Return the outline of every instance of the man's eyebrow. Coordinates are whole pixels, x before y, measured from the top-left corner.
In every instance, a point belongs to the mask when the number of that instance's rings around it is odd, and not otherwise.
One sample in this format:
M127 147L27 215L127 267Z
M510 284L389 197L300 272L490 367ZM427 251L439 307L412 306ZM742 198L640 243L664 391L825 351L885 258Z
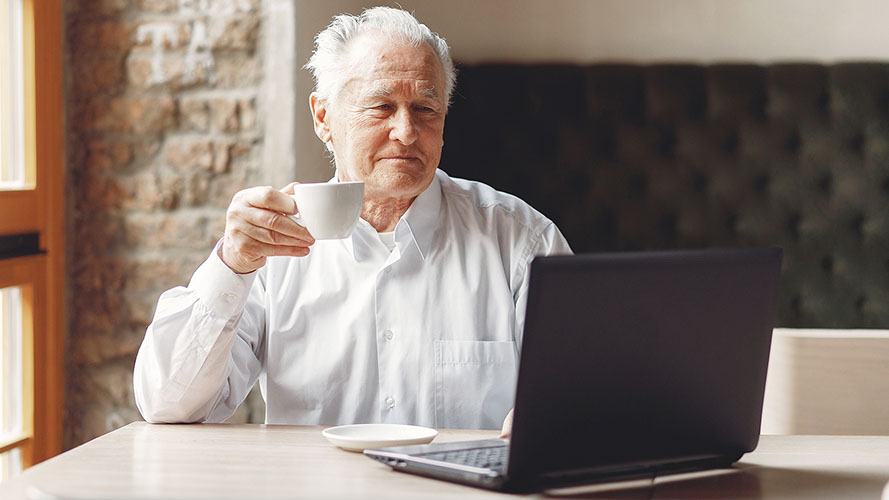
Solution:
M427 97L429 97L434 99L438 99L441 97L440 96L433 86L429 88L420 91L421 94Z
M371 98L380 97L386 97L390 96L394 93L393 89L381 87L372 90L368 92L366 96ZM440 99L440 96L433 86L425 89L420 90L419 93L425 97L436 99Z
M389 96L393 94L393 90L386 88L377 88L370 91L367 95L369 97L385 97Z

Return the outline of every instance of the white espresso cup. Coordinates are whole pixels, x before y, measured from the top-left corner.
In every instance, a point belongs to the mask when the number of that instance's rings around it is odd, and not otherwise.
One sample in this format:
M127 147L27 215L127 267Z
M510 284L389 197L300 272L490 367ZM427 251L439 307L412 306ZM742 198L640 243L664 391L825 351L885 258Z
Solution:
M332 183L310 183L298 184L293 187L294 193L291 197L296 201L298 214L288 216L299 224L307 228L310 234L317 240L347 238L357 224L362 209L364 196L364 182L334 182Z

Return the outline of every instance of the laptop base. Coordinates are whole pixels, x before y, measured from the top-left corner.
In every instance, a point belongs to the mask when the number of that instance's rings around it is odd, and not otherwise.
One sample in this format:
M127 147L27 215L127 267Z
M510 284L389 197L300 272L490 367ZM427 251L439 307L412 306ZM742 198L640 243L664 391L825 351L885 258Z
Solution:
M538 476L533 483L520 481L509 477L498 471L449 462L427 459L422 456L433 453L478 447L508 446L508 441L501 439L394 447L377 450L364 450L365 455L390 466L393 470L493 490L514 493L525 493L548 489L650 478L697 471L729 468L743 455L723 456L699 456L677 459L643 462L624 465L612 465L580 470L559 471Z

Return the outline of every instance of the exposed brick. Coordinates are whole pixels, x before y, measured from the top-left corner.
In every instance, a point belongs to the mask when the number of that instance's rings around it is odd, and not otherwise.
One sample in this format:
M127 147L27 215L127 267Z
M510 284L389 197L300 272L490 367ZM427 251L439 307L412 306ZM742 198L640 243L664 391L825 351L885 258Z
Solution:
M72 259L72 275L76 275L78 270L86 269L90 272L89 266L99 257L104 255L119 244L123 236L123 225L122 220L118 215L93 209L81 201L82 195L78 195L74 202L80 208L72 213L71 227L75 227L76 231L71 232L70 244L73 248L74 259ZM80 283L72 283L72 289L79 289Z
M188 212L170 213L133 212L125 217L125 241L128 246L150 249L161 249L168 252L191 250L209 251L217 239L206 232L209 219L206 215L196 215Z
M185 62L181 53L170 53L162 58L159 72L154 67L154 56L144 49L133 50L126 60L126 80L135 90L160 89L170 92L174 92L195 85L204 80L197 80L193 82L184 81Z
M140 163L145 163L149 162L157 156L161 148L161 141L154 137L140 137L133 145L133 149L134 161Z
M207 32L210 44L213 49L235 49L248 50L252 51L255 47L258 33L259 23L259 19L254 16L237 15L228 17L214 17L210 18L207 28Z
M178 207L181 199L184 186L184 182L180 176L169 174L162 175L156 172L148 172L130 176L121 180L121 207L130 210L152 211L161 210L172 210Z
M259 0L70 0L64 3L69 86L67 99L68 145L67 157L71 186L69 228L71 305L69 318L68 421L65 446L75 445L137 418L131 390L133 360L161 291L184 283L224 233L226 209L234 192L256 184L262 141L254 136L260 121L256 93L263 77L262 57L257 51L262 19ZM197 26L203 27L207 50L197 52L197 59L187 59ZM261 398L251 405L247 420L262 419ZM155 36L165 36L160 58L156 58ZM175 36L163 32L170 25Z
M130 132L138 135L149 134L156 134L175 125L176 121L176 102L168 96L157 96L159 97L113 98L108 101L98 100L93 103L93 110L96 116L94 127L98 132Z
M150 48L153 54L156 42L154 37L159 37L158 42L162 44L162 49L165 55L170 49L180 48L187 46L189 41L191 29L189 23L167 20L160 21L147 21L139 23L132 31L133 35L132 40L135 45L143 47Z
M198 266L207 256L209 251L179 252L174 255L157 255L149 257L131 259L124 263L126 276L125 292L130 295L146 293L153 296L155 300L160 293L175 286L187 285L190 276Z
M133 148L131 144L123 142L115 142L110 149L111 156L114 162L115 166L127 166L133 159Z
M229 171L230 155L230 151L232 147L231 143L222 142L215 145L214 159L213 164L213 171L217 173L224 173Z
M93 175L100 174L112 168L114 163L109 150L108 143L101 141L94 141L89 144L89 151L86 162L86 166L88 173Z
M86 51L76 56L76 61L71 64L71 79L72 91L75 96L90 95L118 95L124 90L126 79L124 69L124 53L97 54L93 52Z
M257 58L245 58L243 54L223 54L217 56L215 60L215 76L216 78L215 87L224 89L239 88L254 86L261 82L262 72L261 61Z
M180 13L184 15L227 15L249 13L257 10L261 0L180 0L179 4L180 8Z
M214 177L211 182L209 192L208 204L213 207L222 209L226 209L230 203L232 198L235 193L252 185L249 181L249 172L245 170L240 171L233 171L227 174Z
M73 48L78 51L90 51L101 50L124 51L130 48L133 38L134 26L125 21L116 19L112 20L101 20L80 22L69 25L67 37Z
M189 176L185 184L185 189L183 197L183 204L190 206L202 206L207 204L209 197L209 188L213 173L208 172L195 172Z
M87 173L91 175L108 175L107 172L114 168L122 167L127 165L132 161L133 155L132 147L129 143L117 142L110 144L102 140L91 141L88 147L88 155L86 161L86 165Z
M223 237L226 223L225 210L221 210L214 216L209 216L206 232L209 238L214 244Z
M78 0L64 3L66 10L70 17L84 17L102 15L109 15L118 14L125 10L129 7L130 0Z
M202 139L198 140L184 140L173 142L171 140L166 149L165 158L168 164L179 171L186 172L195 169L209 169L213 168L213 145L209 140Z
M256 125L256 120L255 99L251 98L243 99L238 101L239 123L241 130L252 130Z
M233 145L230 151L232 158L241 158L247 155L252 149L252 144L248 142L243 141L239 141Z
M125 191L116 179L98 175L92 176L87 180L80 183L82 197L78 199L83 200L82 206L87 207L91 210L98 210L119 208L125 195Z
M225 98L215 98L210 101L210 105L214 127L218 130L224 132L233 132L237 131L239 127L238 110L238 104L237 100Z
M179 0L133 0L133 5L138 9L146 12L157 13L176 13L179 8Z
M199 131L207 131L209 127L209 109L207 101L201 98L182 98L180 101L180 125L183 129Z

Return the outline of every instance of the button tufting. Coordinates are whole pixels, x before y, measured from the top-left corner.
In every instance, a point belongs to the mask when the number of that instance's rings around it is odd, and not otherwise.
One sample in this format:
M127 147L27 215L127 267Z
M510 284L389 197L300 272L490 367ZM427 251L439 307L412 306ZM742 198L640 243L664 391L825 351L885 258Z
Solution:
M830 173L825 173L817 179L816 184L819 190L826 195L830 195L832 193L833 185L833 179Z
M566 88L551 101L528 95L533 71L514 73L512 67L467 67L460 94L473 99L454 103L445 140L449 145L449 175L473 178L519 194L557 223L576 252L715 246L783 246L782 290L776 324L784 327L889 328L889 280L889 152L889 128L884 127L889 99L886 82L887 63L855 64L664 66L652 70L640 65L589 65L576 67L582 86ZM570 117L547 113L546 132L535 138L521 120L508 120L495 130L481 131L476 107L482 102L494 116L507 114L514 99L502 100L497 82L507 74L517 80L517 97L549 103L581 102ZM477 156L483 141L499 145L491 155ZM539 157L552 158L547 169L539 169ZM856 283L867 283L867 289L854 290Z
M700 173L696 173L692 179L692 187L695 192L702 194L706 192L709 181L708 177L704 174Z
M823 257L820 262L820 265L823 271L827 274L832 274L834 269L834 258L828 255Z
M768 186L769 182L769 176L766 172L762 174L758 175L754 178L753 184L753 188L756 192L761 193L765 192Z

